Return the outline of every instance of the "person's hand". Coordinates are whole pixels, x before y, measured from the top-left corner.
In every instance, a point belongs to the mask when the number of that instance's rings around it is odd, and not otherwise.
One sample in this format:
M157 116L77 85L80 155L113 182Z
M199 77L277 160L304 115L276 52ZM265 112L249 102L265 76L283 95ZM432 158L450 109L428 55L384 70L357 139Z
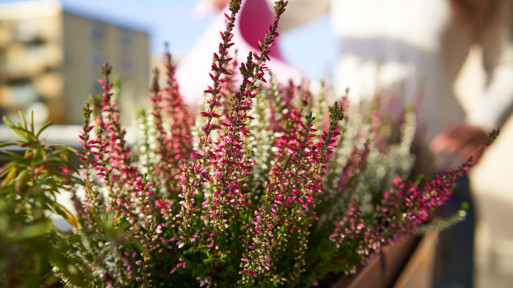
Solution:
M472 163L475 164L479 161L482 153L482 149L480 149L483 144L488 137L486 131L479 127L464 123L459 123L450 125L433 139L430 145L431 151L435 154L439 154L443 153L447 154L458 155L461 162L463 162L468 160L471 155L473 157Z
M208 2L209 2L220 11L231 1L227 0L208 0Z

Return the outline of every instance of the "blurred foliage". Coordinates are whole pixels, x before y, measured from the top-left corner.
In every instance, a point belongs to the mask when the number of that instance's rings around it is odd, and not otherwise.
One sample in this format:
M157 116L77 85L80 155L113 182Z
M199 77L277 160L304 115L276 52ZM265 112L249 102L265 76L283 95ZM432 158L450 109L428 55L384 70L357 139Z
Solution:
M80 180L73 175L76 170L69 161L69 157L77 152L73 148L62 145L47 145L40 139L43 131L52 123L46 123L36 131L33 122L33 113L28 124L24 116L20 113L21 123L13 123L4 116L3 121L20 137L19 141L0 143L0 163L5 163L0 169L0 287L52 287L58 284L58 280L51 272L53 266L62 264L62 269L78 280L83 277L73 264L69 249L72 242L69 238L73 236L57 229L52 221L52 217L59 216L65 219L71 225L77 228L77 222L72 212L57 201L57 195L63 191L69 191L73 184Z

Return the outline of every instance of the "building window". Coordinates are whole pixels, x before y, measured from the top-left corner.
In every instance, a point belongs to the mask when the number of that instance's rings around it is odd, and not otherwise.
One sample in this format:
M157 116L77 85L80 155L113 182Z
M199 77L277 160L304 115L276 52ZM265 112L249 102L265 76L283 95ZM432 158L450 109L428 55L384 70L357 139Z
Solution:
M16 41L24 42L28 42L32 41L36 39L38 34L38 26L36 20L32 19L28 19L22 21L17 24L17 26L15 30L15 37L14 37Z
M105 37L105 25L101 23L95 22L93 22L90 27L90 36L93 40L98 41L103 40Z
M105 57L103 51L93 51L90 56L89 59L90 64L93 68L97 68L101 66L105 63Z
M71 58L70 49L69 45L64 45L64 65L69 65L71 61Z
M26 45L26 53L27 57L32 57L35 59L45 59L48 55L46 47L43 45Z
M11 96L13 97L12 100L12 106L25 106L30 104L38 99L38 94L34 87L30 84L26 83L28 84L23 84L15 85L11 86L12 92Z
M127 46L132 44L132 34L130 31L126 30L121 30L119 34L118 41L121 46Z
M128 59L122 59L119 63L119 69L123 72L128 72L132 70L132 61Z

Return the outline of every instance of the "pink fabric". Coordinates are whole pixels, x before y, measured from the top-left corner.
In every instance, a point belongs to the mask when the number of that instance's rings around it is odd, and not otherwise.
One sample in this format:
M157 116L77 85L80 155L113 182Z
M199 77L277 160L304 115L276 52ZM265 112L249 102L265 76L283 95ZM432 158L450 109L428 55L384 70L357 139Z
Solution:
M242 37L253 49L258 50L258 40L264 41L265 33L274 20L274 14L268 7L266 0L252 0L250 1L245 1L239 13L239 22L238 26ZM277 59L283 60L280 52L275 46L271 48L270 55L271 56Z

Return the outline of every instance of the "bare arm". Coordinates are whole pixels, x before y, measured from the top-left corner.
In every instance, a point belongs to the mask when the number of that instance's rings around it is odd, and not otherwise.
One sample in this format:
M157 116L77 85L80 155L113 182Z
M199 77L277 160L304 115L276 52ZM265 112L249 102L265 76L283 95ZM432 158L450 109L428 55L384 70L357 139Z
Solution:
M280 20L280 31L286 31L299 26L327 14L329 11L329 6L330 0L289 0L285 12L282 16ZM266 0L269 6L273 7L275 0Z
M474 156L474 164L478 161L481 155L480 147L487 138L487 132L502 125L513 112L513 1L505 0L499 1L482 28L479 35L478 40L483 50L483 63L488 76L486 88L483 95L467 117L467 122L454 124L448 127L433 139L430 146L431 150L436 154L442 153L459 155L460 161L466 161L470 156Z
M503 125L513 111L513 2L508 0L499 1L497 7L484 28L479 41L483 49L483 63L488 76L487 86L483 96L468 116L468 122L474 125L482 127L487 130Z

